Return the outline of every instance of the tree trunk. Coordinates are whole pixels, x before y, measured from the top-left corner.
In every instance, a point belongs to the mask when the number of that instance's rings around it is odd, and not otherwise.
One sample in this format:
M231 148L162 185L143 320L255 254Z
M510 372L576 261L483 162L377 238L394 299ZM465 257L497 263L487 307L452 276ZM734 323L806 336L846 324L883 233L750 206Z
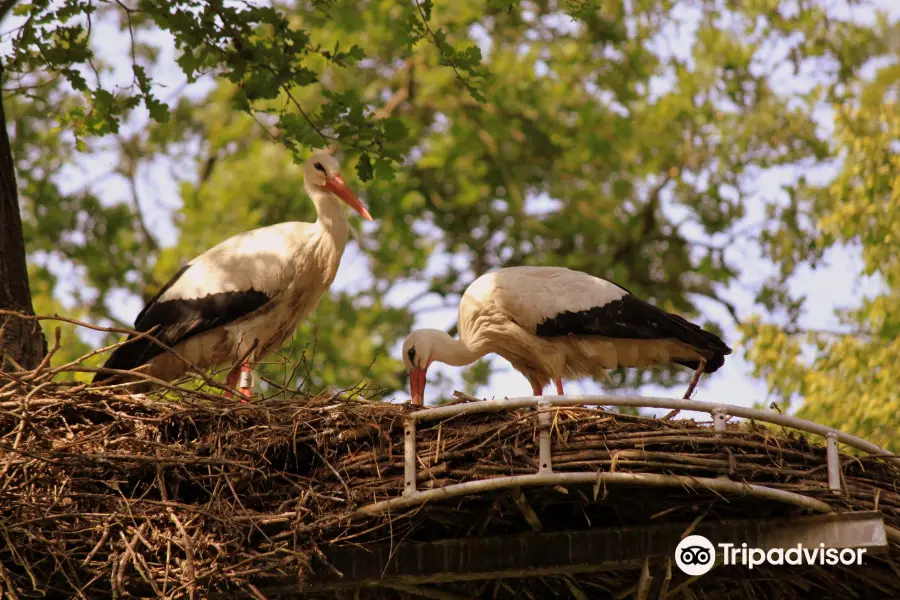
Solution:
M2 91L0 91L0 309L17 311L26 315L34 315L30 291L14 164L3 104ZM0 319L0 370L16 366L7 365L9 359L27 369L36 367L47 352L46 340L37 321L2 315ZM0 63L0 82L3 78L3 67Z

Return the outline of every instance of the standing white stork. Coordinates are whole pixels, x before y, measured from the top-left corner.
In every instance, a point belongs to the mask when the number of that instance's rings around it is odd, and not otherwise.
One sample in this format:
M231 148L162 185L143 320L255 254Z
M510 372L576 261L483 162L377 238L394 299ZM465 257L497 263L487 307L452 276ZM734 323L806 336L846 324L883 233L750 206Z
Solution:
M338 161L327 152L319 151L311 155L304 167L304 186L319 213L316 223L287 222L252 230L229 238L184 265L143 308L135 320L134 330L145 333L156 326L153 336L198 368L210 368L245 359L230 371L228 385L236 389L240 377L240 392L248 398L252 392L251 365L281 345L295 329L299 320L313 311L334 280L349 234L349 225L338 198L369 220L373 220L367 209L342 180ZM144 337L118 347L105 363L104 368L128 370L147 364L147 373L165 381L176 379L187 371L187 364ZM94 378L95 382L119 378L100 372Z
M466 290L460 302L458 324L460 339L454 339L443 331L432 329L416 330L408 336L403 345L403 360L409 372L411 397L414 404L423 405L427 369L434 360L458 367L470 364L491 352L500 355L528 378L537 397L553 379L559 395L563 394L563 378L606 377L605 370L622 366L643 367L670 362L696 369L689 396L701 372L712 373L724 364L724 358L733 351L717 336L684 319L637 298L621 286L584 273L559 267L511 267L487 273L475 280Z

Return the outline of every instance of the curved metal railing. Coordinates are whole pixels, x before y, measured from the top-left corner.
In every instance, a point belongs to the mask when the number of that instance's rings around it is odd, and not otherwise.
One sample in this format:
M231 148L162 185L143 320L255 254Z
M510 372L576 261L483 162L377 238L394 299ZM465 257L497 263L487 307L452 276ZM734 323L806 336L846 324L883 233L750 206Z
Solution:
M579 395L575 396L540 396L470 402L419 410L406 416L404 435L404 488L401 496L362 507L357 512L360 516L373 515L414 506L430 501L506 488L564 484L568 483L621 484L667 487L701 487L724 493L749 495L792 504L814 511L826 513L833 511L828 503L803 495L761 485L737 482L725 479L642 473L606 472L554 472L551 443L551 409L564 407L619 406L688 410L711 414L714 430L720 435L725 432L728 417L740 417L783 426L822 436L827 440L826 452L829 487L834 491L841 491L841 469L838 450L838 442L873 455L885 456L900 466L900 457L863 439L817 423L775 412L719 403L669 398L629 396ZM536 407L539 423L539 466L535 474L500 477L448 485L436 489L417 491L416 423L447 419L462 415Z

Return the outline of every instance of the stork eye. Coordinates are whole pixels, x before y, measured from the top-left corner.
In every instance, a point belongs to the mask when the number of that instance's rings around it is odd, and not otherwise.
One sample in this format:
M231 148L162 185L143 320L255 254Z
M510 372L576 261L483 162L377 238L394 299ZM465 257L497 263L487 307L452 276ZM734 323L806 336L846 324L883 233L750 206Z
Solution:
M314 163L314 168L322 173L327 175L326 169L324 168L322 164L317 162L318 163Z
M415 361L416 353L415 348L410 348L407 354L409 358L409 359L413 364Z

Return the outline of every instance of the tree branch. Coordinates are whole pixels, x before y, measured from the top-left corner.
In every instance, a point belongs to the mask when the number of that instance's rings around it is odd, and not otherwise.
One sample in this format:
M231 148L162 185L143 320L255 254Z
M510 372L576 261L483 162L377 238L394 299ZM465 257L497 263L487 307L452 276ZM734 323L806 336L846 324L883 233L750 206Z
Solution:
M410 98L413 84L413 66L408 64L400 70L407 75L405 84L396 91L382 107L374 111L373 115L373 119L384 119L390 116L397 107L405 101Z
M465 77L461 74L456 65L448 59L441 44L438 40L428 21L426 14L419 0L413 0L421 16L423 26L427 35L432 41L446 64L451 67L458 80L471 94L474 88Z
M139 142L135 137L127 141L119 137L119 146L127 165L118 169L119 173L128 180L131 198L130 202L140 231L143 238L150 247L152 251L157 251L159 247L158 242L148 229L140 203L140 199L137 184L138 152L136 147Z
M693 290L694 291L688 290L688 293L695 293L706 298L710 299L723 306L732 318L735 325L741 326L741 320L738 314L737 308L734 304L715 295L711 292L705 292Z
M837 338L852 337L863 340L868 343L879 341L887 341L871 334L858 330L854 331L850 330L846 331L841 331L818 328L808 328L797 326L789 326L784 328L785 333L789 335L795 335L810 334Z
M648 199L638 216L644 220L642 231L638 239L619 248L614 254L613 258L614 262L619 262L630 256L639 245L646 243L648 237L655 227L656 221L656 212L660 204L661 193L671 180L671 178L667 173L657 185L653 187L648 195Z

